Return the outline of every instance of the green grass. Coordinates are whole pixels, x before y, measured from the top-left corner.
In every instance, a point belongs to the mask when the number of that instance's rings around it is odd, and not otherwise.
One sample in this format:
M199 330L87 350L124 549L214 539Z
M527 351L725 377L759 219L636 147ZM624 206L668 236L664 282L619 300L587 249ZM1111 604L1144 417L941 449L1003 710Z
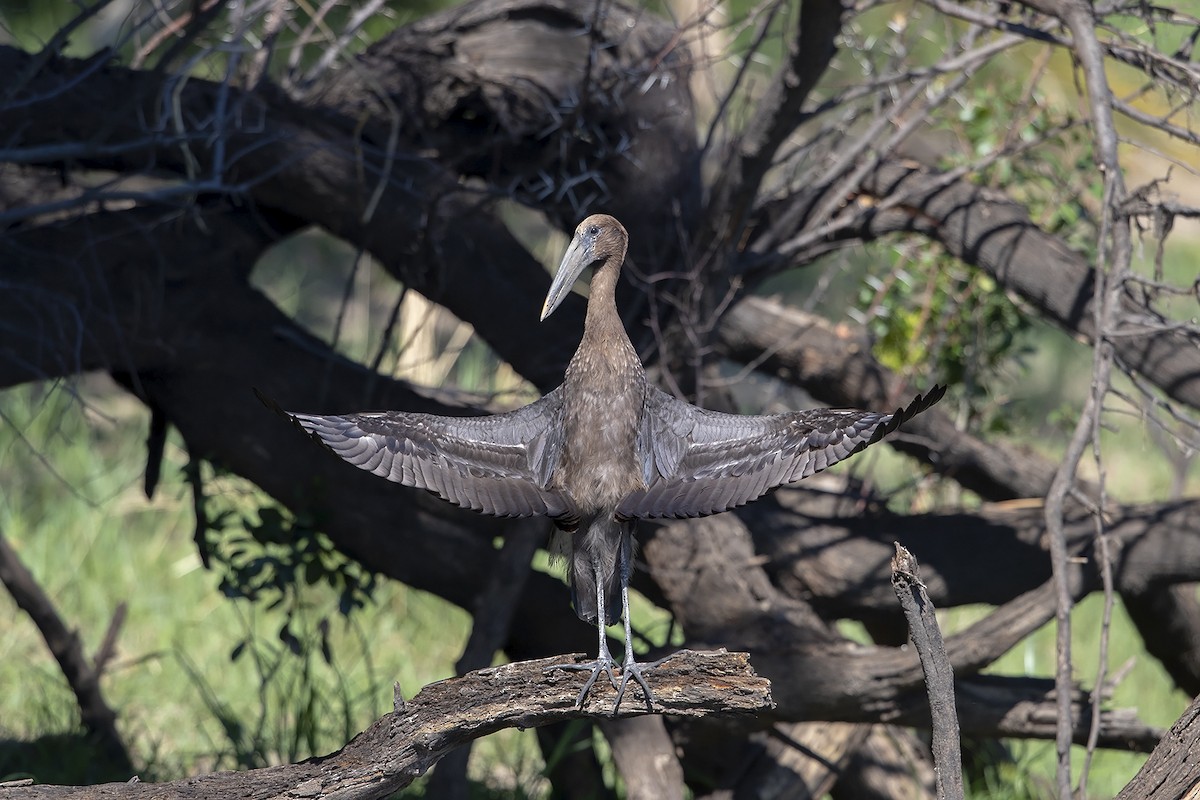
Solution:
M1191 700L1176 688L1158 661L1145 653L1138 634L1118 601L1114 605L1107 666L1108 679L1132 657L1133 665L1104 708L1135 708L1143 721L1166 728L1172 724ZM1084 599L1072 613L1072 654L1075 678L1089 691L1096 677L1103 613L1103 598L1098 594ZM1055 667L1055 626L1051 622L1027 638L985 671L991 674L1053 676ZM1088 780L1089 797L1112 797L1130 780L1145 760L1145 755L1099 749L1093 761ZM1036 775L1051 780L1054 774L1056 759L1052 742L1024 740L1010 743L1017 759L1018 773L1031 782ZM938 614L945 634L961 630L989 613L990 607L955 608ZM1083 756L1083 747L1073 747L1072 762L1076 781Z
M349 626L336 614L336 594L320 588L307 590L300 612L310 630L320 617L329 617L334 666L286 655L276 635L284 617L243 601L228 601L218 589L219 575L203 570L194 546L190 491L180 475L186 455L171 441L162 484L152 503L141 492L146 415L139 405L102 379L88 379L81 384L91 406L86 410L65 391L25 387L0 394L0 485L0 529L57 607L68 625L79 630L86 654L95 651L119 602L128 604L128 617L118 639L118 653L105 675L102 691L119 716L119 727L145 778L167 779L221 767L289 760L334 750L391 707L393 680L409 698L427 683L450 676L469 632L469 615L437 598L385 580L376 591L377 604L360 612ZM31 621L0 593L0 688L0 738L27 741L77 731L78 717L74 698ZM515 788L536 785L541 765L532 733L504 732L479 746L479 775ZM0 774L62 775L65 764L60 749L0 747ZM258 642L233 662L230 653L249 634ZM262 681L264 671L276 669L272 681Z

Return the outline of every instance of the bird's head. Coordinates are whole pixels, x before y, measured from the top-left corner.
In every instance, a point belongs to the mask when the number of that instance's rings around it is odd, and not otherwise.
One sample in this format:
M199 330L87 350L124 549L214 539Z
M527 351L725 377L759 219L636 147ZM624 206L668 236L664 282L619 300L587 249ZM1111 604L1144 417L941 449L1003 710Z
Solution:
M541 315L543 321L557 308L569 293L575 282L587 267L608 264L619 269L624 259L628 242L628 234L620 222L610 215L596 214L588 217L579 224L565 253L546 297Z

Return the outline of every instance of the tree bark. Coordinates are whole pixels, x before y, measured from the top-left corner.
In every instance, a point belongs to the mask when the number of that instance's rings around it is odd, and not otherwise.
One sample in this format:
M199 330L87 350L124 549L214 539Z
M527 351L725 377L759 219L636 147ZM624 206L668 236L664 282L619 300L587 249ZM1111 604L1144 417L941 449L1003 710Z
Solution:
M954 700L954 675L932 605L921 580L918 562L907 549L897 542L891 565L893 586L908 623L910 638L920 659L928 691L931 714L931 737L937 797L941 800L957 800L964 797L964 789L959 727Z
M1200 783L1200 774L1195 767L1195 755L1200 744L1200 697L1197 697L1189 706L1164 737L1134 778L1117 796L1117 800L1183 800L1195 797Z
M1027 209L1003 195L961 179L949 182L939 173L896 162L885 162L864 182L863 191L876 199L904 196L905 202L892 209L863 215L863 225L853 232L871 237L899 231L918 232L943 245L949 253L991 274L1002 288L1014 292L1033 305L1043 317L1069 333L1096 343L1096 316L1093 305L1096 274L1083 255L1067 247L1061 239L1047 233L1031 222ZM1122 290L1119 334L1110 338L1122 367L1142 374L1167 395L1195 409L1200 409L1200 339L1194 331L1174 324L1146 300L1137 298L1132 287Z

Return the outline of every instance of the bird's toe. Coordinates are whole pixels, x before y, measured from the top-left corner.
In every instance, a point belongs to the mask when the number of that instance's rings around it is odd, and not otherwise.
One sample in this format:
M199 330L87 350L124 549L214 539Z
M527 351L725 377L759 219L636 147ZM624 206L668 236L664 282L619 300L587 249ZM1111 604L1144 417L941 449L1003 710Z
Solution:
M547 666L544 671L556 670L590 672L589 676L584 685L578 697L575 705L576 709L582 709L587 696L601 675L606 673L610 684L616 690L618 684L614 670L616 665L613 660L601 657L592 662L578 664L572 663Z

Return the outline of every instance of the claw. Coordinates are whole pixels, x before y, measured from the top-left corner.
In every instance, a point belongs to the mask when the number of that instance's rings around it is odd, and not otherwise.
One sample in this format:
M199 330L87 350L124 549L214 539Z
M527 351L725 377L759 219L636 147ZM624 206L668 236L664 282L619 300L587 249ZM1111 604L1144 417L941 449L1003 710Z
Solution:
M613 688L617 688L617 681L613 669L616 663L611 660L602 657L592 662L581 664L559 664L546 667L544 671L556 670L573 671L590 671L591 673L584 685L576 701L575 708L581 710L588 694L602 673L607 673L608 679Z
M614 669L617 665L614 660L601 657L594 661L581 664L555 664L544 668L545 673L552 670L591 672L576 700L575 708L581 711L589 693L601 675L606 673L610 685L618 692L612 713L614 718L618 713L631 677L643 691L648 711L653 712L654 697L643 675L643 670L655 668L661 661L642 663L630 660L620 666L621 679L618 683Z
M649 663L640 663L630 660L622 666L622 678L613 710L613 716L616 717L631 676L643 691L648 711L653 712L654 697L642 673L642 668L652 668L659 662Z

